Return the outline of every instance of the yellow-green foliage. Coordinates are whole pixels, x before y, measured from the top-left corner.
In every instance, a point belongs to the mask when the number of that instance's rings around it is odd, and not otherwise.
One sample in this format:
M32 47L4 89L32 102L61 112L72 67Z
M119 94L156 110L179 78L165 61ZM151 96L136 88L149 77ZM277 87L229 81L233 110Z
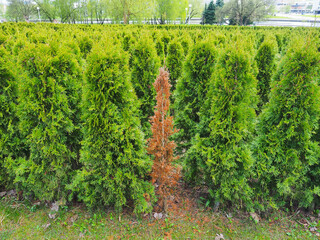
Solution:
M116 47L108 46L110 51L104 53L102 48L96 48L88 58L88 67L86 71L86 80L84 90L83 109L83 131L84 139L81 152L80 161L83 166L77 173L70 187L75 192L78 194L78 198L84 201L88 206L113 205L117 210L121 210L123 206L128 205L131 200L135 203L134 208L136 213L151 211L151 203L145 199L153 199L153 189L151 184L145 180L151 168L151 161L144 146L144 140L140 125L138 107L136 103L137 99L130 81L130 77L128 69L128 56Z
M148 117L152 114L154 103L154 92L152 84L160 66L166 64L171 74L172 91L178 79L178 88L173 95L176 100L171 111L175 116L175 125L181 130L176 136L178 151L184 161L184 178L205 186L216 202L227 202L248 207L261 206L259 203L273 202L278 205L293 203L306 207L320 204L319 143L320 138L318 108L318 46L293 44L294 37L301 43L305 40L318 43L319 28L307 28L167 25L73 25L18 23L5 23L0 25L0 187L18 187L25 195L43 200L55 200L72 196L85 202L88 206L111 205L120 210L124 206L132 206L136 212L151 211L154 196L152 185L147 181L152 162L145 150L149 127ZM255 78L258 77L258 93L261 99L259 109L255 106L256 97ZM263 113L256 119L254 112ZM251 199L257 200L253 205Z

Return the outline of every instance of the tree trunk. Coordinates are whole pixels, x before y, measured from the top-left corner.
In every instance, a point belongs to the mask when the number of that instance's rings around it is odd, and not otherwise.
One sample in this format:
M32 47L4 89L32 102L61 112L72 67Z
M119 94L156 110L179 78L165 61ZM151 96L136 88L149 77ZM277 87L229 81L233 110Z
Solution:
M128 16L126 12L124 12L123 18L123 22L124 24L128 24Z

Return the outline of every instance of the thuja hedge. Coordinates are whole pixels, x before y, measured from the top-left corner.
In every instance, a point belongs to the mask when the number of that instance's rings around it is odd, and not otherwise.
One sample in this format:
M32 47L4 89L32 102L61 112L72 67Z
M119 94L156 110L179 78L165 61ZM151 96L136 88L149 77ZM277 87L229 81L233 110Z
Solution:
M160 66L166 64L171 74L171 83L176 86L172 111L175 127L180 130L174 137L178 146L179 163L184 167L183 178L192 184L202 186L216 205L224 206L230 204L240 207L265 209L269 206L319 206L319 150L318 84L317 57L319 29L256 27L210 26L94 25L18 24L7 23L0 25L0 174L0 188L15 188L22 191L27 198L45 200L79 200L91 207L104 205L113 206L120 211L125 206L132 206L136 213L151 210L154 199L154 191L149 179L152 162L146 151L146 140L150 133L148 121L154 106L154 91L152 84ZM309 39L315 44L303 43L304 39ZM291 43L296 36L301 43ZM259 118L254 115L261 112Z
M183 55L184 57L183 49L181 45L177 40L172 40L174 41L171 41L168 47L168 52L167 57L165 63L168 68L170 75L170 84L172 85L171 89L173 92L176 86L176 81L180 78L182 70L183 60L184 60Z
M191 140L199 131L198 129L200 121L199 113L204 104L209 87L209 81L213 72L217 55L217 51L214 45L208 41L203 41L193 46L185 62L183 71L183 75L178 81L176 91L173 92L176 100L174 104L175 116L175 125L180 131L175 134L175 140L177 143L177 151L180 156L184 151L188 151L191 145ZM191 158L187 157L182 157L183 160L192 161L185 164L188 166L185 170L189 178L194 179L198 168L196 160Z
M8 56L8 52L4 50L3 46L0 46L0 189L6 187L12 187L13 179L9 175L5 168L5 159L10 158L17 158L23 151L23 147L22 140L18 131L17 132L18 124L18 119L16 111L17 99L17 83L12 69L14 69L14 65L9 62Z
M152 84L153 84L158 73L160 66L160 59L157 55L155 46L152 40L147 38L146 36L142 36L138 43L134 47L132 51L131 64L131 77L133 86L140 103L140 118L143 130L145 134L149 136L151 132L151 125L149 122L150 118L153 114L154 107L156 102L155 99L156 94Z
M19 129L22 136L29 151L29 156L23 157L6 159L6 163L9 173L15 176L14 182L17 184L18 188L28 194L34 195L38 199L55 200L67 198L68 193L65 186L69 183L77 164L77 151L79 143L79 138L72 133L78 128L77 116L75 107L80 99L79 92L81 77L81 72L80 67L74 56L67 51L69 50L62 51L56 50L54 45L49 46L44 44L32 45L27 46L20 56L22 78L18 82L19 86L18 103L17 110L19 118Z
M255 57L256 63L257 61L258 72L257 76L258 84L258 93L260 97L260 100L258 104L258 111L260 112L262 107L268 102L268 96L270 92L270 87L271 79L275 70L275 59L277 51L277 48L276 41L273 36L267 36L262 43L259 48Z
M259 119L258 126L258 136L256 142L255 150L257 155L256 173L259 180L259 188L262 199L267 200L269 194L274 197L277 202L285 203L287 202L296 203L298 202L300 206L307 207L313 204L319 205L320 188L319 181L319 162L320 152L319 139L317 134L319 127L320 107L318 75L320 56L315 45L305 40L299 40L294 43L285 56L279 66L278 73L272 83L271 88L270 100L263 111Z
M135 212L145 212L151 210L151 202L146 201L149 199L154 200L152 184L145 180L150 171L152 162L147 154L144 145L144 136L140 124L139 115L136 96L131 83L128 68L128 56L116 47L108 46L112 51L104 52L102 48L97 48L88 58L88 67L86 71L86 79L84 87L83 112L83 131L84 139L81 152L80 161L82 165L82 169L77 172L69 188L73 190L77 195L79 199L84 201L88 206L107 205L114 205L118 211L131 200L133 200Z

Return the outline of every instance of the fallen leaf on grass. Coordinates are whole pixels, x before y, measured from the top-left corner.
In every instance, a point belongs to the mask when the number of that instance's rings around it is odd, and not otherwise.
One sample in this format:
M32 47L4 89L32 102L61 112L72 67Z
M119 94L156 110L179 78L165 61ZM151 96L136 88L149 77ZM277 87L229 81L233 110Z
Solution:
M259 223L259 217L256 213L252 212L251 211L250 215L256 223Z
M16 190L11 190L7 192L7 196L12 197L16 197L17 195Z
M0 192L0 197L4 197L7 193L8 192Z
M53 211L57 211L55 212L59 211L59 205L60 205L58 201L56 203L55 201L52 205L50 210Z
M218 231L222 231L222 228L218 227L219 226L214 225L214 228L218 230Z
M75 215L70 218L70 222L73 223L78 219L78 215L77 214Z
M55 219L56 217L56 213L52 214L51 213L48 215L50 219Z
M297 222L306 228L309 226L309 223L306 219L303 218L299 221Z
M4 220L8 215L0 215L0 224L2 227L2 223Z
M309 229L312 233L313 232L317 231L317 228L316 227L312 227Z
M171 240L172 239L171 232L165 232L164 235L165 235L164 239L170 239Z
M163 214L161 213L154 213L154 218L157 219L161 219L163 216Z
M49 223L41 226L45 229L46 229L51 226L51 223Z
M215 238L215 240L224 240L225 239L223 235L224 234L217 234Z

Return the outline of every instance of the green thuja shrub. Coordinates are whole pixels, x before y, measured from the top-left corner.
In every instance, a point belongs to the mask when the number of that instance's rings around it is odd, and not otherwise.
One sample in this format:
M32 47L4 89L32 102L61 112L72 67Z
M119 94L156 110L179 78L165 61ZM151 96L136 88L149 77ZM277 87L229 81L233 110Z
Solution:
M0 33L0 45L4 44L6 42L7 38L6 36Z
M287 52L280 65L274 81L272 82L270 100L261 114L259 119L258 130L258 137L256 143L255 149L257 161L256 163L258 184L256 187L258 195L267 200L270 195L280 206L284 203L297 203L301 206L308 207L313 201L315 196L319 196L319 158L320 156L319 139L314 137L316 131L319 127L318 123L320 114L320 97L319 88L316 75L319 64L320 57L315 46L309 42L304 42L301 38L300 41L295 41Z
M128 58L126 54L115 46L107 46L108 52L101 48L95 49L88 57L88 67L86 73L86 81L84 89L83 108L83 119L84 123L83 130L84 137L80 161L83 165L82 169L78 171L70 187L77 195L79 199L84 201L88 207L103 205L111 205L120 211L123 206L130 205L130 201L134 203L134 209L137 213L151 211L151 204L148 200L153 199L154 193L152 185L146 179L151 169L151 159L146 155L145 143L138 116L137 98L130 81L128 69Z
M146 37L143 37L136 45L132 51L132 55L131 74L132 84L135 90L137 96L140 102L140 117L142 128L145 134L149 135L151 126L149 122L151 116L153 115L155 103L155 96L156 94L153 85L152 85L156 78L160 67L160 60L156 53L156 51L153 42Z
M162 30L161 42L163 43L164 55L165 56L167 56L168 52L169 44L171 41L171 39L167 31Z
M206 183L209 187L209 192L216 202L226 203L230 202L239 207L251 208L251 204L252 190L249 185L249 179L252 173L252 169L254 162L250 149L250 145L253 137L255 118L255 109L257 97L256 92L256 81L251 63L253 58L244 51L244 47L238 43L227 47L221 55L213 73L211 82L212 88L210 96L211 107L210 114L213 118L209 124L210 136L206 139L198 141L205 145L195 146L199 148L200 153L205 157L205 168L202 172L206 172Z
M4 187L12 187L13 180L6 169L5 164L6 158L14 158L18 157L23 151L21 140L18 130L18 120L16 112L17 98L17 88L16 79L11 69L14 68L10 61L8 52L4 50L4 48L0 47L0 189Z
M155 41L155 45L157 53L157 54L159 57L161 61L161 64L163 64L164 60L164 45L160 38L157 38Z
M52 48L48 45L28 45L24 52L19 57L24 72L21 77L19 84L18 114L20 121L20 130L22 135L26 140L26 144L30 152L29 156L17 159L8 160L6 164L9 170L15 174L15 181L25 194L33 194L37 199L46 200L66 199L68 192L65 187L69 184L75 167L77 166L77 151L79 143L73 134L77 127L74 121L75 110L72 106L76 105L76 100L80 98L79 93L80 84L77 79L81 79L81 70L77 61L75 61L73 55L68 53L70 50L62 46L59 52L53 53Z
M85 59L87 55L88 55L91 50L93 46L93 41L87 36L82 37L79 41L79 47L82 54Z
M190 34L186 34L182 35L179 39L179 43L180 42L183 49L184 55L185 56L187 56L189 52L190 49L192 48L193 42L190 36L188 35Z
M131 34L127 34L120 40L122 40L122 44L123 50L128 51L130 51L133 45L134 47L136 40Z
M175 91L176 82L181 75L182 71L183 62L184 58L183 51L181 44L176 40L172 40L169 45L168 50L168 54L165 63L169 71L170 75L170 83L172 86L171 91Z
M209 86L209 82L214 68L215 60L217 56L217 52L214 46L209 42L205 41L194 45L189 54L185 62L181 79L178 79L176 91L174 92L175 100L174 106L175 114L175 127L180 130L175 135L175 139L177 146L177 150L178 154L181 154L189 149L191 145L191 140L198 132L198 125L200 121L199 113L204 104ZM186 162L186 168L193 172L197 170L196 162Z
M268 101L268 97L270 90L270 83L276 66L275 63L275 56L277 52L277 49L276 42L273 38L269 37L267 37L263 42L258 50L258 51L255 57L255 60L257 64L258 72L257 76L258 84L258 94L260 98L258 105L258 112L260 112L262 108L262 106L266 104Z

